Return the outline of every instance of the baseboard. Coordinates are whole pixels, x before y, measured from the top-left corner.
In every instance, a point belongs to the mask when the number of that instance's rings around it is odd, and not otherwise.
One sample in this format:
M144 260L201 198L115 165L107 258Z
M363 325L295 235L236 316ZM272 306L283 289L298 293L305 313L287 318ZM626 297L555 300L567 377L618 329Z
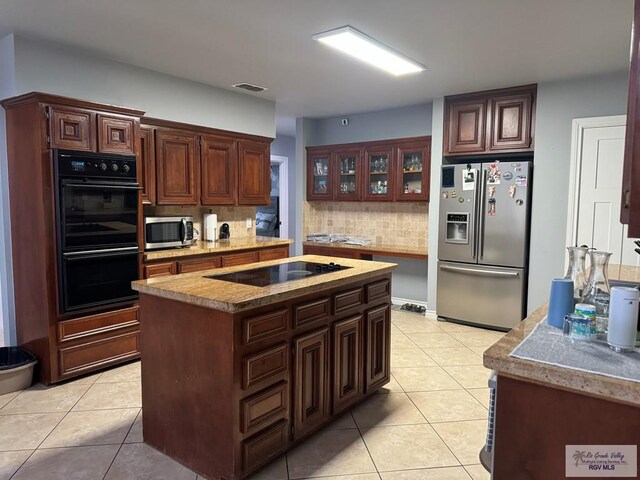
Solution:
M427 306L427 302L418 301L416 300L397 297L392 297L392 304L397 305L403 305L408 303L416 305L425 307L426 310Z

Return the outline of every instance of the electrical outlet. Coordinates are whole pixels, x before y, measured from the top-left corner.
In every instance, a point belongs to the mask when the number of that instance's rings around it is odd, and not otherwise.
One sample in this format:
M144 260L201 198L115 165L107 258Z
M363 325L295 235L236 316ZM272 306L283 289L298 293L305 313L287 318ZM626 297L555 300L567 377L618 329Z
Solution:
M252 226L252 218L246 218L246 228L251 228Z

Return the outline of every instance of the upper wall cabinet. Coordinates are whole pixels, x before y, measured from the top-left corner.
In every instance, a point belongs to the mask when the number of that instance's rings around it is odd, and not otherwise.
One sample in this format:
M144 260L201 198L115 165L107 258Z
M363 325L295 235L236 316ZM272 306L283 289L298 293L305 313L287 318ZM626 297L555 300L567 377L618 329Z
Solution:
M155 119L142 118L144 123L140 130L141 173L140 178L143 202L148 204L167 205L267 205L270 198L270 139L250 136L190 125Z
M446 156L525 152L533 151L533 129L535 118L535 104L537 85L526 86L446 97L445 102L445 127L444 150Z
M88 110L65 107L51 106L46 109L49 120L49 133L48 138L51 148L55 148L85 151L96 151L96 113Z
M158 205L198 205L198 192L197 188L198 168L197 156L198 136L183 131L158 129L155 133L156 173L156 192Z
M426 136L402 139L313 147L307 147L307 201L323 200L328 201L429 201L429 192L431 137Z
M135 138L139 121L140 120L130 117L99 114L97 116L98 126L97 130L98 138L98 151L106 153L126 154L135 155Z

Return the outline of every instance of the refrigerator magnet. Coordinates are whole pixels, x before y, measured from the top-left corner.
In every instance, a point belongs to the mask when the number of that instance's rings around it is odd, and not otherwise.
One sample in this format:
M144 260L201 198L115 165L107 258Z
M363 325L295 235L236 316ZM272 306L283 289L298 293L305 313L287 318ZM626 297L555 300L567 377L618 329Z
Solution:
M488 187L487 192L489 197L494 197L495 193L496 190L494 185L492 185Z
M462 171L462 179L463 191L475 190L476 176L476 169L468 169Z
M442 199L448 199L449 195L447 191L443 191L445 192L442 192Z
M454 189L451 193L451 198L455 198L457 197L457 193Z
M489 169L487 177L487 184L491 184L495 185L500 184L501 173L499 165L500 162L496 160L489 165Z
M509 181L513 178L513 174L509 171L505 171L503 175L503 178L505 181Z
M508 193L511 198L514 198L516 193L516 189L517 189L516 185L510 185L509 188Z
M495 216L496 212L496 199L494 198L489 198L488 203L489 206L488 211L488 215L491 216Z
M516 186L521 187L527 187L527 178L526 176L518 175L520 176L516 176L515 182Z

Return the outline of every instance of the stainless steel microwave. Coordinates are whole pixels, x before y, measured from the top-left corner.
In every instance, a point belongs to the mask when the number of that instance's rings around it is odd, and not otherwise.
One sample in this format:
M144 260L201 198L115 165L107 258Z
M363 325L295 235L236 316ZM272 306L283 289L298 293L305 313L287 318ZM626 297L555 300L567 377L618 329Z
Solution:
M145 217L145 250L188 246L194 243L193 217Z

